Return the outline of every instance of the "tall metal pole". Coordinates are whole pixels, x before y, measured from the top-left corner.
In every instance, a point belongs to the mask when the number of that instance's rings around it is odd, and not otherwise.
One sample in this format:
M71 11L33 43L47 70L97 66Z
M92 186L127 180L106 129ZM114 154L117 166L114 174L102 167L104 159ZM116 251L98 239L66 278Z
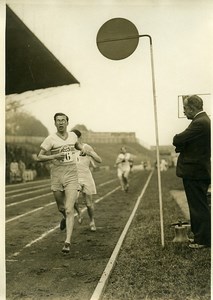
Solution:
M159 145L158 124L157 111L156 90L155 86L154 65L153 52L152 39L150 35L144 34L146 35L125 36L127 37L105 39L98 42L99 43L103 43L115 41L119 41L131 39L135 39L141 37L148 37L150 42L150 49L151 63L152 83L153 96L154 112L155 125L156 145L157 166L158 180L159 202L160 211L160 215L161 235L161 243L163 248L164 246L164 236L163 215L162 195L161 182L160 164Z
M151 65L152 75L152 84L153 92L154 112L155 122L156 142L156 146L157 166L158 178L159 198L160 214L161 234L161 242L163 248L164 246L164 234L163 217L163 213L162 196L161 181L160 164L159 145L159 139L158 128L157 107L156 94L155 83L154 68L153 49L151 36L149 36L150 44Z

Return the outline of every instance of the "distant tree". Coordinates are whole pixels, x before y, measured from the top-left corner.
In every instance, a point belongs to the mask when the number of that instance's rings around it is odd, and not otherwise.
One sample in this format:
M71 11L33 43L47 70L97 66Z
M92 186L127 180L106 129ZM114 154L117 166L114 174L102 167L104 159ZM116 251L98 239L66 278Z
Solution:
M19 110L22 105L20 102L20 101L10 99L6 99L6 103L5 107L6 113L13 112L15 112Z
M6 135L28 136L46 136L48 135L48 131L46 127L38 120L33 116L26 112L21 111L19 112L15 111L11 111L7 113L6 114Z

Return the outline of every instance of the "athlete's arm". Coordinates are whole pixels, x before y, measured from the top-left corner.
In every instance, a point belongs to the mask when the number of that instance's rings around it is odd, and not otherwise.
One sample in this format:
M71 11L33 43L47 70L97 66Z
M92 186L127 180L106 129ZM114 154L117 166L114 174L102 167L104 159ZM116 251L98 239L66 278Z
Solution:
M90 162L93 167L96 168L96 165L93 158L91 156Z
M79 141L75 143L75 147L76 149L81 151L82 149L83 151L83 147L82 143L80 143Z
M82 152L89 156L93 158L95 162L101 163L102 161L101 157L97 154L91 146L87 144L84 144L83 147Z
M62 152L60 152L56 154L47 154L47 151L43 149L41 149L38 155L36 160L39 161L50 161L55 159L59 159L59 160L64 158L64 153Z
M123 162L125 162L125 160L123 156L121 158L121 155L119 154L116 160L115 164L118 165Z
M86 151L86 153L87 155L92 157L96 162L101 163L102 161L101 157L92 149L93 150Z

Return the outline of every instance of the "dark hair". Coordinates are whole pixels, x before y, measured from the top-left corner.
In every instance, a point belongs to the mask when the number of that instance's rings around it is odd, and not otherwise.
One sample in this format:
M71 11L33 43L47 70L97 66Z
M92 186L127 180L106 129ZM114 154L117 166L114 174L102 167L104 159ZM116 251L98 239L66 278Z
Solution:
M66 114L59 112L60 113L56 113L54 116L54 121L56 122L57 115L58 116L65 116L68 123L69 119L68 116Z
M77 136L79 139L81 136L81 132L80 131L76 129L72 129L71 132L74 132Z
M187 104L189 107L199 109L197 110L202 110L203 108L203 101L199 96L195 95L190 95L192 96L189 96L186 98Z

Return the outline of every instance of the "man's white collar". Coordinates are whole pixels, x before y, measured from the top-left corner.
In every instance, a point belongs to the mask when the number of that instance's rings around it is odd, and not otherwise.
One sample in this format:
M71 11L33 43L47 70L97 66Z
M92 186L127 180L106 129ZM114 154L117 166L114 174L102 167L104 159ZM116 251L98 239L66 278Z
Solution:
M199 111L194 117L194 118L201 113L205 112L202 110L203 111Z

